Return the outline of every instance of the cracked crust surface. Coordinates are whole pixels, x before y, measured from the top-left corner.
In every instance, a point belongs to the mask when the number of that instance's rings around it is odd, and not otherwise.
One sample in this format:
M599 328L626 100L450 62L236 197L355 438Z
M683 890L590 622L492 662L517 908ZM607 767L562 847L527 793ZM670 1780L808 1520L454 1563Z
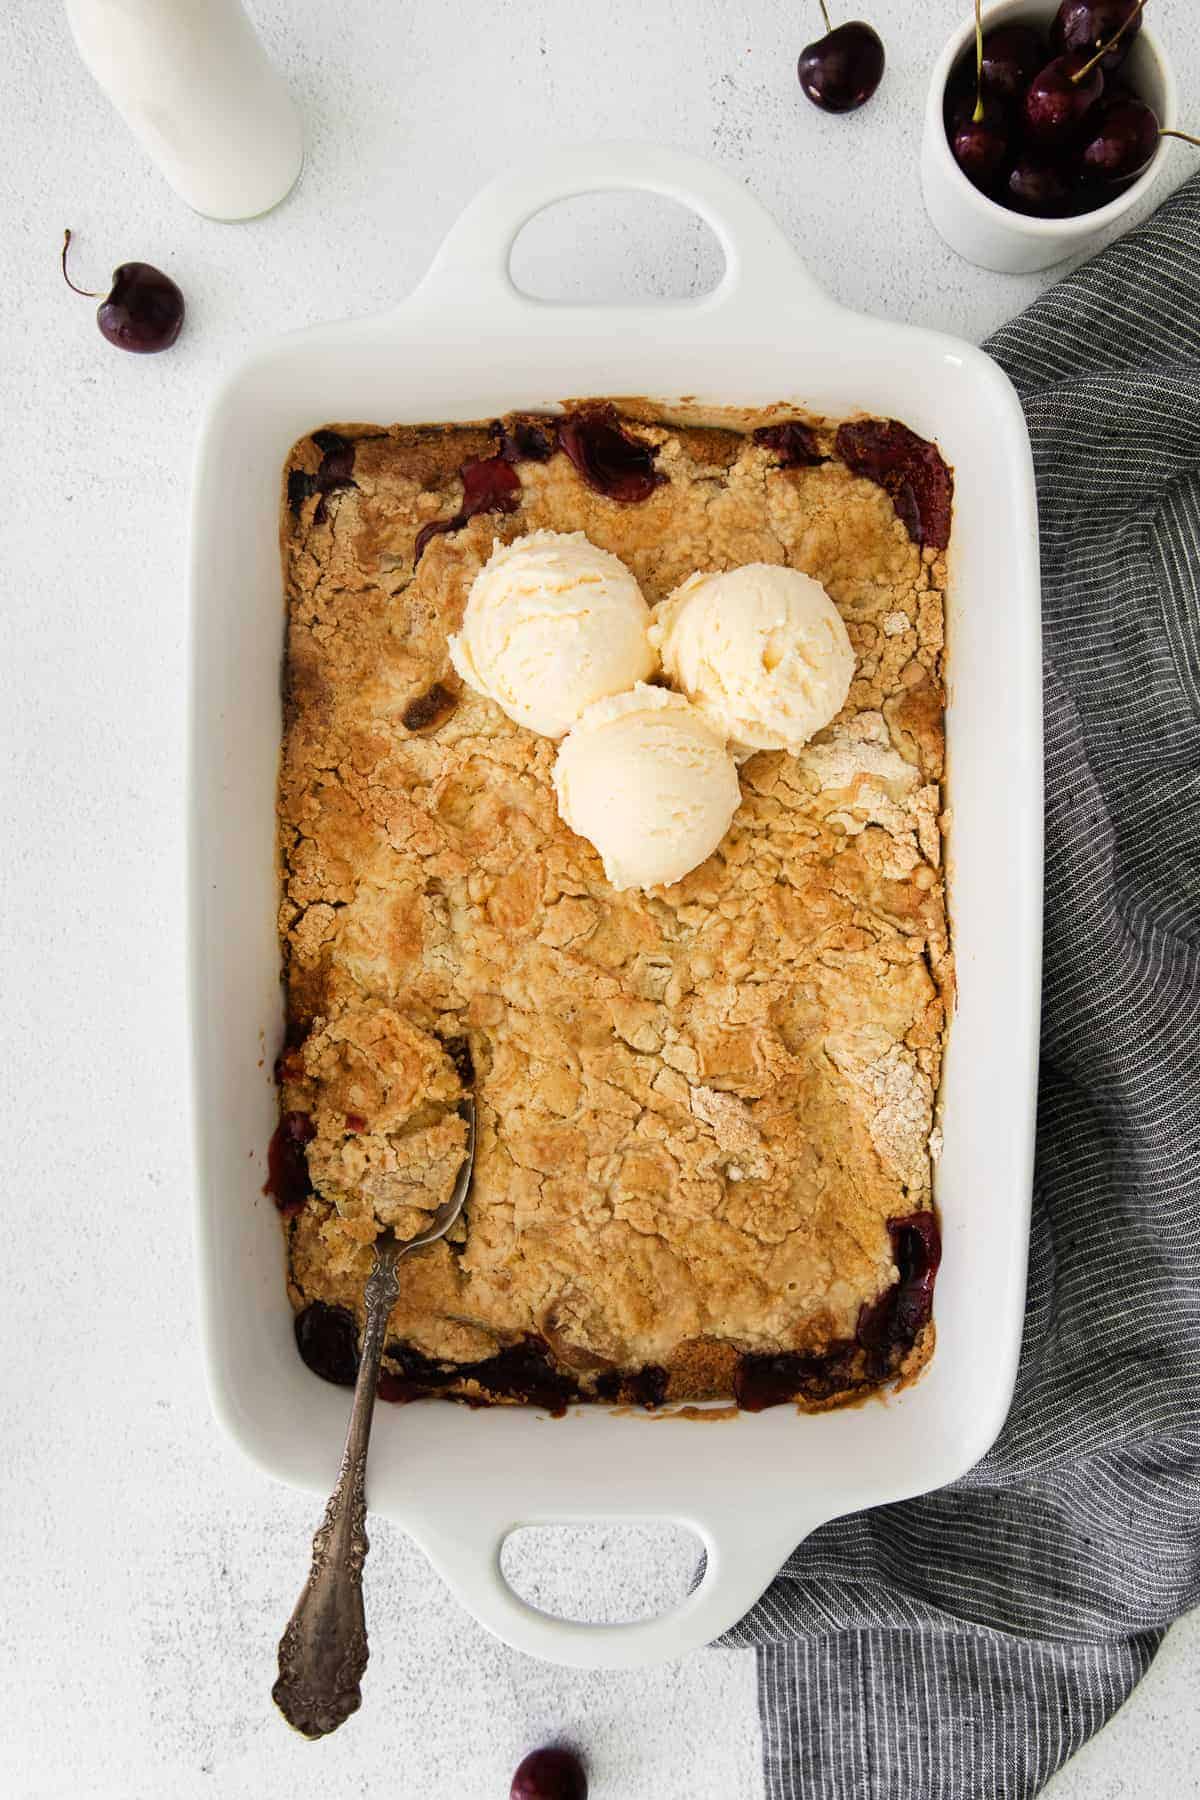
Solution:
M861 1310L897 1279L886 1222L930 1206L930 1142L951 971L941 870L943 553L913 545L884 491L835 461L793 470L742 431L638 423L667 480L639 505L617 504L586 487L565 455L519 464L520 506L431 539L414 570L417 531L459 510L463 461L496 454L493 428L338 427L353 446L353 485L291 498L282 515L288 631L279 821L284 893L280 915L290 1019L308 1035L284 1060L283 1108L310 1114L316 1132L306 1151L315 1192L289 1226L292 1302L339 1304L359 1316L372 1239L384 1223L408 1235L449 1194L462 1152L458 1075L445 1040L469 1039L480 1124L473 1191L455 1237L408 1261L389 1337L445 1364L479 1362L534 1334L583 1387L601 1372L666 1368L672 1400L727 1394L737 1352L820 1354L853 1338ZM856 655L856 673L843 713L798 755L759 752L742 767L742 804L719 851L677 885L644 894L611 890L593 849L558 820L550 778L554 750L459 682L446 653L472 581L494 544L540 528L582 532L631 567L652 607L695 570L784 562L822 581L840 610ZM286 474L316 472L322 453L307 437L293 451Z

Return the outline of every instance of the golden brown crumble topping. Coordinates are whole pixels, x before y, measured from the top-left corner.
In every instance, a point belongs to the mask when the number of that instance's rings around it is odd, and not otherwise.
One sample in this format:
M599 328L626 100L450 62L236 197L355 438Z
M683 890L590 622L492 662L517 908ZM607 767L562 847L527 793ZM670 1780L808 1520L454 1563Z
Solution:
M338 427L297 444L285 472L286 724L279 807L283 887L280 920L294 1048L284 1057L283 1110L305 1115L311 1195L289 1224L292 1301L360 1310L372 1239L384 1223L407 1235L448 1195L461 1159L460 1078L447 1043L468 1039L480 1109L476 1177L453 1239L407 1260L389 1338L439 1365L442 1392L480 1396L486 1389L449 1366L484 1362L533 1337L584 1392L651 1366L673 1400L728 1393L739 1354L845 1352L864 1311L897 1277L888 1222L930 1209L930 1140L950 976L940 852L944 555L913 544L886 491L835 460L793 469L743 431L638 423L664 481L637 505L613 501L587 487L566 455L517 462L517 510L483 513L413 550L420 528L460 511L463 462L497 455L498 428ZM799 756L760 752L742 767L742 804L719 851L673 888L613 892L593 850L558 820L550 778L555 745L521 729L457 679L446 653L472 581L494 544L540 528L582 532L630 566L652 606L694 571L785 562L823 582L846 622L858 664L845 709ZM864 1380L864 1361L842 1355L832 1393Z

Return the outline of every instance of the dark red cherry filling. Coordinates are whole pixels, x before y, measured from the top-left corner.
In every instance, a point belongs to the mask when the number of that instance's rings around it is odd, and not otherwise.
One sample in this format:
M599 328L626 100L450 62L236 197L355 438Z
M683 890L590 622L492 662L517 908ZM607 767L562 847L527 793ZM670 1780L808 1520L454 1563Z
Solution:
M561 448L590 487L607 497L626 503L641 503L666 479L655 469L653 449L623 430L612 407L594 407L560 419L527 417L498 426L500 449L494 457L465 463L461 471L464 493L460 510L449 519L428 522L417 535L414 547L415 565L434 536L458 531L480 512L512 513L519 504L521 484L515 470L521 461L546 462Z
M520 481L511 462L501 454L491 458L466 462L462 467L463 499L459 511L449 519L428 522L417 534L414 546L414 564L418 563L425 549L435 536L460 531L475 515L486 512L512 513L519 505Z
M658 1365L646 1365L627 1380L626 1385L630 1403L652 1409L659 1407L666 1398L669 1384L669 1375L666 1369Z
M308 1025L299 1020L289 1019L286 1025L284 1043L274 1063L274 1078L277 1085L282 1085L286 1081L300 1081L304 1073L302 1060L299 1054L308 1033Z
M836 1346L822 1355L804 1355L799 1353L747 1354L740 1358L734 1377L734 1395L740 1408L749 1412L758 1412L773 1406L800 1399L816 1405L861 1383L861 1378L855 1367L854 1346L846 1344Z
M798 468L816 466L827 460L819 449L815 435L810 428L798 421L787 421L779 424L754 430L753 439L756 444L776 452L779 458L779 466L783 468Z
M287 494L289 507L294 517L298 517L304 501L310 497L315 490L315 476L305 471L293 469L289 472L287 480Z
M655 468L655 453L652 447L627 433L621 426L613 409L596 407L565 417L558 425L558 444L588 486L598 493L617 502L632 504L644 502L666 478Z
M318 481L323 491L329 491L336 486L352 484L355 455L355 444L331 429L326 428L311 433L312 441L322 453L322 461L318 471Z
M441 1364L406 1344L388 1344L385 1355L399 1367L395 1372L382 1370L377 1391L381 1399L403 1403L465 1380L476 1382L488 1394L544 1408L557 1417L579 1396L578 1384L552 1361L545 1340L532 1336L503 1349L491 1357L472 1363Z
M316 1128L310 1116L304 1112L292 1111L283 1114L268 1146L268 1177L263 1191L273 1198L278 1209L285 1217L295 1216L303 1207L313 1190L308 1168L305 1146L316 1136Z
M296 1315L294 1323L295 1338L301 1358L312 1371L326 1381L345 1387L353 1387L357 1377L359 1361L358 1328L353 1315L344 1308L313 1301Z
M931 1211L887 1222L899 1278L879 1299L862 1309L854 1339L837 1343L821 1354L742 1355L734 1375L734 1396L742 1410L754 1412L800 1398L815 1405L893 1375L931 1317L934 1284L941 1253L937 1221ZM589 1397L576 1378L555 1361L544 1338L532 1336L474 1363L440 1363L405 1343L390 1343L385 1354L394 1367L381 1371L377 1390L381 1399L402 1404L473 1380L485 1395L542 1407L560 1417L571 1403ZM590 1391L595 1400L658 1407L668 1398L669 1372L656 1364L628 1375L611 1369L598 1376Z
M794 1353L742 1356L734 1378L735 1396L741 1409L753 1412L800 1398L815 1404L869 1381L878 1382L893 1374L932 1317L933 1288L942 1253L936 1216L927 1210L887 1222L899 1279L876 1300L861 1310L853 1342L838 1344L819 1357Z
M894 1257L899 1273L898 1281L860 1314L856 1340L867 1353L867 1371L873 1380L889 1372L909 1349L932 1316L934 1285L941 1258L941 1239L935 1215L927 1211L887 1221Z
M557 448L557 421L552 418L525 417L493 427L499 433L500 449L494 457L466 462L460 471L464 492L459 512L447 520L429 522L417 535L414 547L414 567L433 537L461 530L476 514L487 512L510 513L518 507L521 485L514 467L524 461L545 462L553 456Z
M316 492L320 497L312 518L317 523L324 522L327 515L326 499L329 493L357 485L353 479L355 445L340 434L327 428L311 433L311 440L322 453L321 462L315 474L293 469L288 475L288 501L293 515L298 516L304 501Z
M874 481L888 492L898 515L914 543L945 549L949 542L954 479L935 444L918 436L899 421L868 419L839 425L836 437L836 454L854 473Z
M501 454L505 460L515 464L524 461L547 462L557 451L557 421L550 417L539 419L526 417L501 425Z
M457 697L440 682L434 682L426 692L417 696L407 704L400 720L406 729L414 733L423 732L443 723L452 715L457 705Z

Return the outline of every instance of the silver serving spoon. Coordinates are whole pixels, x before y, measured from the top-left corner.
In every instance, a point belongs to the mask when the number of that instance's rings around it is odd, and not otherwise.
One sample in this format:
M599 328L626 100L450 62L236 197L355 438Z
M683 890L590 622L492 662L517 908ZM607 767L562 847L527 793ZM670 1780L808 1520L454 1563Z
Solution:
M335 1731L361 1704L361 1679L369 1657L362 1589L362 1572L367 1552L365 1478L371 1424L388 1317L399 1292L399 1259L443 1237L460 1215L471 1183L475 1151L475 1101L467 1096L458 1106L467 1126L466 1152L451 1195L421 1233L401 1242L389 1228L375 1242L373 1263L364 1291L366 1314L359 1367L343 1456L335 1487L313 1541L311 1570L278 1648L279 1676L271 1695L289 1723L311 1740Z

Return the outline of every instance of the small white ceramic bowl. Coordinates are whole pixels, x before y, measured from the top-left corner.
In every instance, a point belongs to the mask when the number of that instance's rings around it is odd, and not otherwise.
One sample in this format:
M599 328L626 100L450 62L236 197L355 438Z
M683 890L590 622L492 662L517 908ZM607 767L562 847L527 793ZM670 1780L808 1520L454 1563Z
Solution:
M1146 171L1105 206L1080 216L1046 219L1029 217L1003 207L974 188L953 159L944 124L944 94L952 70L974 43L973 14L952 34L934 66L927 98L921 161L922 186L927 213L940 235L960 256L978 266L1006 273L1023 273L1045 268L1083 249L1129 211L1157 179L1167 154L1163 139ZM1175 127L1178 97L1173 72L1151 27L1144 23L1120 74L1154 110L1164 128ZM1057 9L1054 0L1002 0L984 10L984 31L1006 22L1027 22L1047 28Z

